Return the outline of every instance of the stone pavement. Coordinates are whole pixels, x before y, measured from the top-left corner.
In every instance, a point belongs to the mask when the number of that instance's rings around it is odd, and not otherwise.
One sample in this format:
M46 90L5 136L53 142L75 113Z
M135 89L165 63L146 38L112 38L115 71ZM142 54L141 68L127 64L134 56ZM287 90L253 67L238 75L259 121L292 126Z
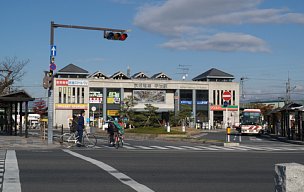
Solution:
M24 137L26 136L6 136L0 135L0 150L11 149L44 149L61 148L61 146L58 142L54 142L54 144L49 144L46 142L48 141L41 138L41 137L30 135L26 138Z

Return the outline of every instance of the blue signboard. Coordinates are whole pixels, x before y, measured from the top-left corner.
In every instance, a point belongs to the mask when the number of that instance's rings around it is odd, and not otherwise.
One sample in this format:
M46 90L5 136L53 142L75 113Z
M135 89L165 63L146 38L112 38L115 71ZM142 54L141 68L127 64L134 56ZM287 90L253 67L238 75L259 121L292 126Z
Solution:
M56 56L56 46L52 45L51 48L51 56Z
M50 66L50 70L54 70L52 71L56 70L56 64L55 63L51 63Z
M208 101L197 101L197 104L200 105L207 105L208 103Z
M179 102L182 104L186 104L191 105L192 103L192 101L189 101L183 100Z

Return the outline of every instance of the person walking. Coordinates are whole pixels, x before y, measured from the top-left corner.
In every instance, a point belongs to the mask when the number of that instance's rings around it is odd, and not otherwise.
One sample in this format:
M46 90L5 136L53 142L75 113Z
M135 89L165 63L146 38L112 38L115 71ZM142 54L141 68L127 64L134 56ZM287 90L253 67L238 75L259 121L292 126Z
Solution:
M75 113L73 116L72 122L71 120L70 131L71 133L75 133L77 131L78 121L78 117Z
M77 125L78 139L77 145L78 147L82 146L83 131L85 127L84 125L85 121L84 120L85 112L86 111L82 110L79 117L78 118L78 127Z

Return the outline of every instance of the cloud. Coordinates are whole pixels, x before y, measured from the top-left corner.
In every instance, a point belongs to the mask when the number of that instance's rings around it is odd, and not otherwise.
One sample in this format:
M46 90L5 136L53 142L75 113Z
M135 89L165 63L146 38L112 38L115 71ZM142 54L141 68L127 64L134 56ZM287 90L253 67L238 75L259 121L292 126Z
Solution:
M237 31L233 32L218 31L217 27L230 26L236 26L244 24L258 24L273 23L277 24L286 23L291 23L304 24L304 14L288 12L288 9L259 9L258 6L263 1L259 0L197 0L168 0L160 3L141 6L134 19L134 24L140 28L147 31L157 33L166 36L169 40L160 46L167 48L173 48L187 50L199 50L203 51L207 50L224 51L238 51L261 52L268 52L269 50L265 41L250 34L245 34ZM185 34L203 34L204 38L198 39L193 39L187 38ZM230 49L227 45L231 46Z
M228 52L229 51L236 51L259 52L268 52L270 51L267 47L266 43L262 40L253 36L245 34L233 33L219 33L204 39L198 39L184 40L174 39L160 45L165 48L177 49L182 50L202 50L206 51L208 50Z

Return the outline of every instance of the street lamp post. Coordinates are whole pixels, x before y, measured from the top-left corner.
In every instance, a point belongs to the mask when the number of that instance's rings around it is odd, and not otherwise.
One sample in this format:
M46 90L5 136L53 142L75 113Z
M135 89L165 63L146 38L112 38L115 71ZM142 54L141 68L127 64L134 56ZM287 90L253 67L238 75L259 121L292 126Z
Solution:
M127 38L127 34L124 34L130 30L119 29L105 28L95 27L83 26L71 25L55 24L54 21L51 21L50 32L50 46L52 50L51 49L50 63L50 71L49 75L52 79L53 77L53 69L51 66L54 62L55 51L53 50L55 45L54 44L54 29L57 28L72 28L77 29L92 30L103 31L104 33L104 38L106 38L110 40L119 40L123 41ZM52 144L53 142L53 120L54 104L54 100L53 87L52 89L53 84L53 82L50 87L49 85L48 92L48 144Z

